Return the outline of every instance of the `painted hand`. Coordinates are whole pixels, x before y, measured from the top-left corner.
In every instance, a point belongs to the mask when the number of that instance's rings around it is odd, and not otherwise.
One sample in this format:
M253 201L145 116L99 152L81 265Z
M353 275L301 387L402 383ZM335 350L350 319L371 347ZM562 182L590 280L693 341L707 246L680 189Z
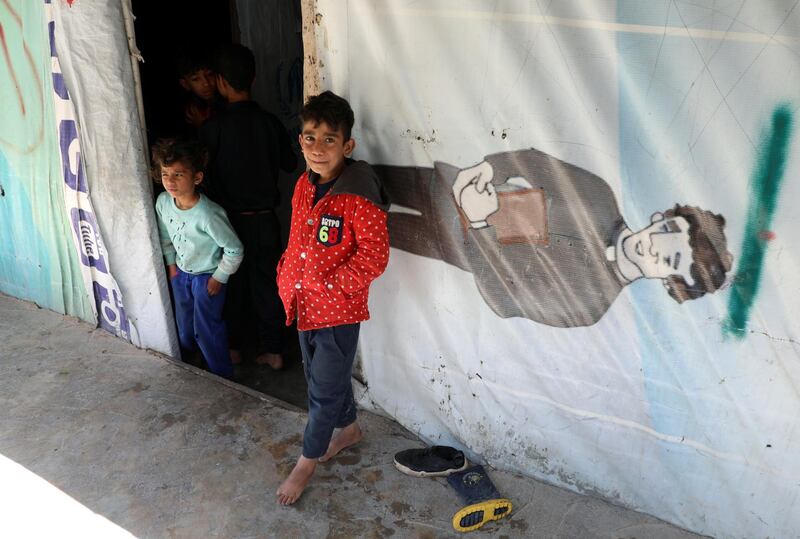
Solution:
M490 164L485 161L473 167L461 170L456 177L453 187L453 194L457 204L462 209L474 228L482 228L488 226L486 219L499 209L499 201L492 181L493 177L493 170Z

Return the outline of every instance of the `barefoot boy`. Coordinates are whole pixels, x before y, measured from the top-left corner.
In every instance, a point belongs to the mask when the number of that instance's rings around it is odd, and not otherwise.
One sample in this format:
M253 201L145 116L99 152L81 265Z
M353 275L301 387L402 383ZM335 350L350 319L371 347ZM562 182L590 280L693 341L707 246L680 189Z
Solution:
M308 420L305 429L302 454L293 470L277 491L278 502L283 505L293 504L300 496L314 473L317 461L328 461L342 449L358 442L363 435L356 421L356 410L351 383L352 367L357 345L360 322L368 319L368 293L370 283L383 272L388 262L389 250L387 220L388 198L372 168L365 162L348 159L356 144L350 133L354 122L353 112L346 100L329 91L309 99L301 114L303 126L299 141L308 169L298 180L292 200L292 214L289 243L278 265L278 288L287 316L287 326L296 317L306 379L308 384Z

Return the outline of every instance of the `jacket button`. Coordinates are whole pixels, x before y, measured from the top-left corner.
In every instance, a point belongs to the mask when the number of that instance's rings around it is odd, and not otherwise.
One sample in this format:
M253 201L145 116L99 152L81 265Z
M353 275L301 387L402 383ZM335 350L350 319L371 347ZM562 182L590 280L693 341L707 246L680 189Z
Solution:
M301 289L301 282L300 284L299 282L295 284L295 288L297 289Z
M309 225L313 225L314 222L313 219L308 219L307 224Z
M301 259L305 259L306 258L306 254L305 252L301 252L300 257Z

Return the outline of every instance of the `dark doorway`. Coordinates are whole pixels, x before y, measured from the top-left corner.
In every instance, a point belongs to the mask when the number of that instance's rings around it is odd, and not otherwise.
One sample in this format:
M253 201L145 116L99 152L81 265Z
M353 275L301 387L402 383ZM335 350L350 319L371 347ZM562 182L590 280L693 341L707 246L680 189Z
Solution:
M281 118L293 141L297 139L299 110L302 106L302 42L299 0L172 0L160 2L149 0L132 0L137 44L145 61L140 64L142 92L149 145L161 137L193 134L195 129L186 123L184 111L188 94L179 84L177 61L187 54L208 54L220 46L234 42L241 42L253 50L257 63L257 74L252 96L260 105ZM283 369L275 372L268 366L255 364L253 347L246 347L242 364L236 367L235 381L264 393L302 407L306 407L306 389L296 332L293 327L287 329ZM302 164L295 173L282 176L279 183L282 201L277 211L282 226L285 243L290 215L290 202L294 183L302 168Z
M167 2L156 2L145 0L132 0L133 11L136 17L135 24L137 44L145 61L140 64L142 90L149 143L161 137L187 133L187 129L183 114L183 105L187 94L178 84L177 63L181 55L196 52L207 55L217 47L232 42L232 28L231 3L227 0L171 0Z

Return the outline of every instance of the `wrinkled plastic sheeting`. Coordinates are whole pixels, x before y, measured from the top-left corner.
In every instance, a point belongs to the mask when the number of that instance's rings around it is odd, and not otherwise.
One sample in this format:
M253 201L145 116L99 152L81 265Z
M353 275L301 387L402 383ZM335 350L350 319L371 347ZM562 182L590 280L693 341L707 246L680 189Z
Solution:
M303 52L299 3L281 0L236 0L236 10L242 43L253 51L256 59L256 76L252 90L253 99L281 120L292 142L297 140L300 130L299 113L303 104L302 86L303 82ZM298 158L297 168L291 173L279 172L278 185L280 196L280 204L275 210L281 225L283 241L287 242L291 212L291 198L297 180L304 169L305 163L294 145Z
M139 332L140 346L176 356L178 349L163 262L158 240L150 179L148 174L135 95L135 87L123 16L123 2L108 2L101 0L84 0L74 3L54 2L56 29L55 40L65 80L77 112L83 157L93 205L108 250L113 273L121 290L127 314Z
M3 113L0 125L0 291L34 302L41 306L95 323L91 300L82 280L63 197L64 188L54 112L47 28L41 2L12 1L0 7L0 26L3 30L5 60L0 85Z
M431 442L461 446L481 460L641 510L697 532L723 537L793 537L800 528L797 500L800 388L797 213L792 207L800 198L800 138L794 133L800 94L800 11L788 0L719 6L679 2L525 2L431 1L319 0L313 19L321 86L348 97L355 111L356 157L373 163L393 198L389 221L392 248L389 269L371 288L371 319L361 329L361 403L387 414ZM710 289L702 298L679 287L668 294L663 277L679 270L677 254L708 271L684 278ZM668 238L680 239L690 218L705 228L704 247L659 243ZM680 219L663 215L678 204L708 211ZM654 223L638 244L620 242ZM635 279L637 268L652 277Z

